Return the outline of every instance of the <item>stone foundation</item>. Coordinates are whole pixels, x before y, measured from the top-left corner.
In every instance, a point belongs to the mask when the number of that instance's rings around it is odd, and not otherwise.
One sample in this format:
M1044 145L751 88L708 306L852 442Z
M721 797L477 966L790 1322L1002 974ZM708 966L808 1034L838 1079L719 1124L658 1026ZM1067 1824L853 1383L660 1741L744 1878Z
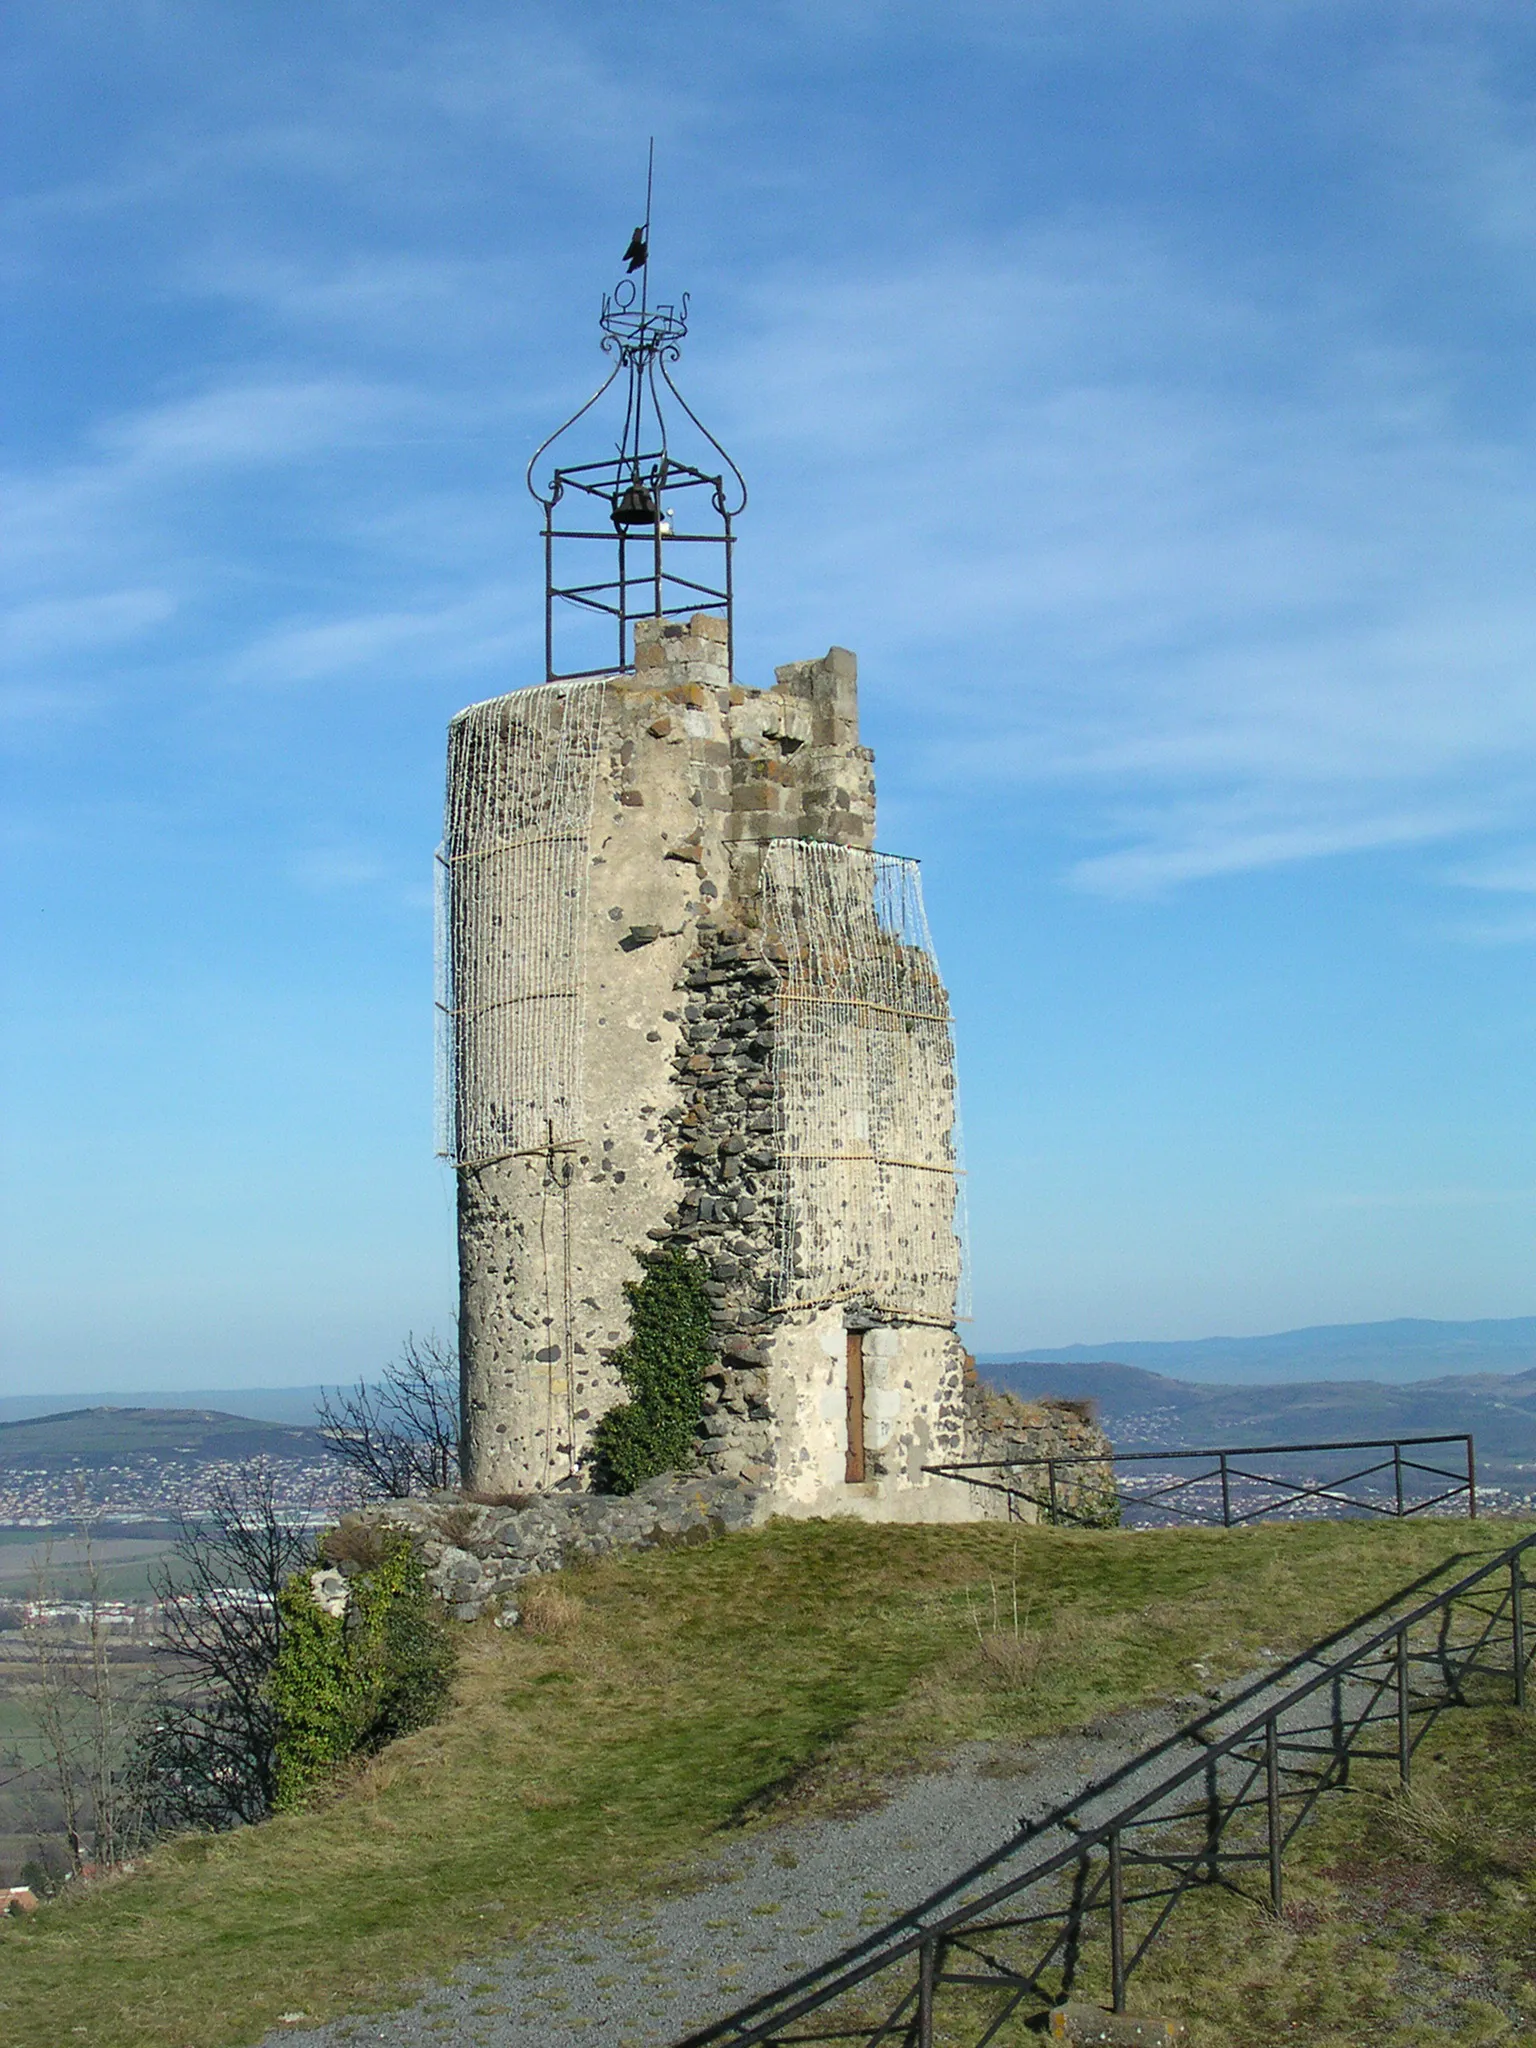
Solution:
M357 1520L406 1529L421 1547L430 1587L457 1620L469 1622L491 1612L504 1620L515 1620L517 1588L530 1577L557 1571L575 1561L631 1550L707 1541L766 1518L767 1503L761 1492L736 1481L703 1475L664 1475L625 1497L572 1493L537 1496L519 1505L491 1506L449 1497L389 1501L367 1508Z

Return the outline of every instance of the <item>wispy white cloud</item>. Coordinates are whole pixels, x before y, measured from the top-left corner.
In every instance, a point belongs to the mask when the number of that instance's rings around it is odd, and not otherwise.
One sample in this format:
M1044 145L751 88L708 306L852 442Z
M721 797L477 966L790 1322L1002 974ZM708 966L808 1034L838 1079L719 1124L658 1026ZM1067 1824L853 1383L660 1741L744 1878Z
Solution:
M189 294L231 302L260 313L290 348L317 337L340 337L350 349L371 353L382 346L397 356L441 358L450 351L474 351L478 368L484 368L481 352L491 345L519 355L526 353L526 306L533 287L529 264L515 255L477 257L414 252L338 251L298 258L261 253L238 245L217 255L205 251L187 268L184 283Z
M543 625L532 623L509 589L498 587L477 591L459 602L416 611L378 612L285 628L256 640L233 657L225 671L225 680L237 685L285 686L317 683L384 665L393 673L412 664L437 676L489 664L502 657L531 648Z
M763 298L764 333L717 381L767 393L759 433L823 467L805 544L779 519L775 542L810 588L854 597L879 660L905 669L907 714L932 721L922 758L942 783L1077 791L1082 828L1113 845L1070 869L1077 886L1135 890L1357 849L1427 844L1506 827L1536 784L1536 604L1524 563L1536 488L1526 423L1469 419L1456 374L1426 350L1377 344L1368 310L1319 298L1279 314L1140 234L1044 235L949 252L900 277L820 278ZM1271 365L1289 323L1286 375Z
M429 403L420 392L401 387L343 378L238 379L177 401L130 414L104 425L97 436L106 456L105 475L121 481L187 476L208 467L285 463L325 453L419 420Z
M32 661L62 652L99 647L130 638L172 616L176 600L163 589L129 589L21 604L0 616L0 661Z
M1484 891L1536 895L1536 848L1525 846L1452 868L1447 878L1464 887Z
M181 399L132 410L101 422L85 446L50 464L14 469L0 480L0 512L9 536L6 573L9 584L85 577L117 558L176 558L183 546L196 544L197 522L168 516L167 496L182 487L202 487L215 473L290 466L315 461L420 425L432 409L429 399L404 387L339 378L237 376ZM24 603L101 603L106 593L88 588L68 597L24 597Z
M1497 1188L1470 1186L1446 1186L1368 1191L1323 1191L1313 1197L1313 1206L1327 1210L1381 1210L1458 1209L1518 1205L1536 1201L1536 1187Z
M1458 838L1481 823L1477 810L1423 810L1340 817L1301 817L1281 798L1272 805L1269 819L1254 814L1259 806L1241 800L1172 806L1153 816L1127 847L1076 861L1069 871L1075 885L1086 890L1121 896L1156 894L1186 882L1346 854L1416 846Z
M314 482L333 468L334 529L343 535L355 516L347 501L347 464L425 434L457 431L455 404L399 383L270 374L236 376L179 399L136 409L100 422L85 443L60 460L13 470L0 480L0 514L9 538L0 584L0 659L22 675L152 633L207 604L213 593L251 575L241 521L227 518L226 494L243 481L285 482L295 498L314 497ZM67 710L76 694L57 676L41 693ZM339 643L355 628L343 620L332 629ZM227 649L211 669L228 669Z
M1437 928L1439 937L1452 943L1481 948L1525 947L1536 941L1536 911L1521 908L1490 915L1446 919Z
M330 846L312 849L295 857L290 864L290 876L304 889L318 893L329 893L371 886L385 879L390 872L389 864L373 852L358 847Z

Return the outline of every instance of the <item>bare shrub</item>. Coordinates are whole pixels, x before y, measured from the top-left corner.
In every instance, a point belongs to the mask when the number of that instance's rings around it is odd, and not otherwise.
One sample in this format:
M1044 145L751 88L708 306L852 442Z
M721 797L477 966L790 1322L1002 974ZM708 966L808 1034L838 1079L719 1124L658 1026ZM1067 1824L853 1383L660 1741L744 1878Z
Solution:
M346 1514L337 1526L324 1534L319 1545L319 1553L323 1562L332 1566L351 1565L362 1571L377 1570L384 1562L389 1550L386 1531L354 1514Z
M468 1504L455 1504L445 1509L437 1518L440 1531L447 1542L463 1548L478 1533L481 1517L476 1507Z
M25 1623L23 1638L29 1682L21 1698L42 1760L34 1773L18 1769L17 1777L40 1779L55 1805L73 1876L91 1867L110 1868L132 1852L142 1837L143 1819L139 1777L133 1765L134 1703L126 1693L106 1620L102 1574L95 1544L97 1512L80 1503L77 1524L85 1581L76 1630L62 1630L47 1610L58 1601L51 1544L34 1574L35 1619Z
M1016 1543L1013 1570L1005 1586L989 1580L985 1597L967 1590L967 1612L978 1644L984 1679L991 1685L1020 1690L1037 1682L1048 1646L1060 1647L1079 1632L1073 1617L1060 1618L1047 1633L1029 1626L1032 1602L1027 1600L1022 1614L1019 1603Z
M260 1459L212 1481L208 1506L197 1517L183 1516L172 1565L155 1583L174 1672L162 1689L140 1761L155 1831L223 1828L259 1820L270 1810L275 1792L276 1719L267 1686L279 1649L278 1597L290 1575L311 1563L315 1549L310 1511L281 1507L275 1473Z
M460 1408L457 1351L434 1338L408 1336L400 1356L386 1367L380 1384L359 1383L355 1391L321 1399L318 1427L335 1457L350 1469L364 1500L408 1497L444 1490L458 1479Z
M1001 1633L983 1635L980 1644L981 1655L988 1679L1009 1689L1028 1687L1036 1681L1044 1654L1044 1640L1037 1632L1027 1631L1019 1634Z

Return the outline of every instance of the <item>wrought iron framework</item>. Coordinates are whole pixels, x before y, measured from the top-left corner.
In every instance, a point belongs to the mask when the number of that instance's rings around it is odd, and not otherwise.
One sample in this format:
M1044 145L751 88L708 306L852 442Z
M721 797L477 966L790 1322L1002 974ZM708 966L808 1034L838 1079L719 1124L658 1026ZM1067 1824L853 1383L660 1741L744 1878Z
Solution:
M1123 2012L1129 1980L1183 1899L1215 1886L1277 1913L1284 1903L1284 1853L1324 1793L1349 1786L1354 1765L1380 1759L1407 1786L1415 1752L1439 1714L1450 1706L1530 1702L1533 1647L1524 1614L1534 1534L1492 1555L1450 1584L1443 1583L1467 1558L1447 1562L1039 1821L919 1906L775 1993L687 2036L678 2048L753 2048L753 2044L862 2043L871 2048L989 2048L1065 1997L1094 1997ZM1041 1854L1041 1837L1065 1833L1066 1845Z
M1462 1502L1469 1519L1477 1516L1475 1449L1470 1433L1388 1440L1357 1440L1248 1447L1167 1449L933 1464L923 1470L1006 1496L1010 1520L1027 1520L1026 1507L1040 1511L1051 1524L1079 1522L1061 1475L1086 1467L1109 1467L1114 1473L1123 1523L1142 1515L1174 1522L1232 1527L1313 1507L1342 1509L1347 1513L1401 1518L1443 1510ZM1385 1456L1323 1479L1252 1469L1252 1459L1386 1452ZM1156 1476L1139 1490L1120 1467L1142 1465L1167 1468L1182 1461L1200 1461L1200 1469L1175 1477ZM1444 1445L1461 1446L1463 1461L1459 1471L1404 1454Z
M630 636L636 619L720 611L727 621L729 654L734 655L733 523L747 503L746 486L736 465L683 398L670 374L687 331L688 298L651 305L648 293L652 172L648 167L645 221L631 242L631 269L639 270L639 286L628 276L603 297L600 348L614 360L608 374L593 395L539 446L527 467L527 485L544 510L546 679L629 671L634 665ZM543 458L622 378L625 412L612 457L555 465L542 485L534 477ZM616 637L615 661L597 669L560 670L556 664L556 623L562 607L611 621ZM671 445L668 410L684 415L720 464L688 462Z

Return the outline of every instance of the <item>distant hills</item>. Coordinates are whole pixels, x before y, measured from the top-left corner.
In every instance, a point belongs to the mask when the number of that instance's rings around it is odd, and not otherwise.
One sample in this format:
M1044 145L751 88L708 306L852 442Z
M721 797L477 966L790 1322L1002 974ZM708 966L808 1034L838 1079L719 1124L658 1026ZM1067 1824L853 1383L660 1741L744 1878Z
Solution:
M1207 1385L1173 1378L1115 1361L1050 1361L978 1362L986 1379L1028 1398L1051 1396L1094 1400L1107 1435L1118 1448L1211 1447L1470 1433L1475 1437L1479 1470L1487 1482L1536 1498L1536 1368L1515 1375L1463 1374L1396 1385L1367 1380L1323 1380L1256 1386Z
M1196 1382L1213 1381L1234 1385L1336 1380L1405 1382L1464 1374L1516 1375L1536 1368L1536 1320L1535 1316L1458 1322L1408 1318L1382 1322L1312 1326L1265 1336L1164 1341L1131 1340L983 1355L977 1361L985 1367L1005 1363L1009 1358L1063 1364L1112 1362Z
M1407 1318L1383 1322L1312 1326L1265 1336L1164 1341L1128 1340L1054 1348L1023 1348L978 1356L983 1368L1018 1360L1098 1366L1109 1360L1173 1378L1233 1386L1333 1380L1405 1382L1461 1374L1516 1374L1536 1368L1536 1316L1454 1322ZM344 1390L314 1383L291 1387L128 1390L0 1397L0 1424L59 1412L97 1408L197 1410L312 1427L323 1396Z
M260 1456L313 1462L329 1455L317 1430L201 1409L97 1406L0 1423L0 1475L21 1471L44 1472L142 1466L149 1463L239 1461Z
M66 1395L31 1395L0 1397L0 1423L72 1411L107 1408L122 1412L132 1409L171 1409L179 1412L202 1411L305 1426L315 1423L323 1396L341 1391L334 1386L308 1385L283 1388L236 1388L109 1391Z

